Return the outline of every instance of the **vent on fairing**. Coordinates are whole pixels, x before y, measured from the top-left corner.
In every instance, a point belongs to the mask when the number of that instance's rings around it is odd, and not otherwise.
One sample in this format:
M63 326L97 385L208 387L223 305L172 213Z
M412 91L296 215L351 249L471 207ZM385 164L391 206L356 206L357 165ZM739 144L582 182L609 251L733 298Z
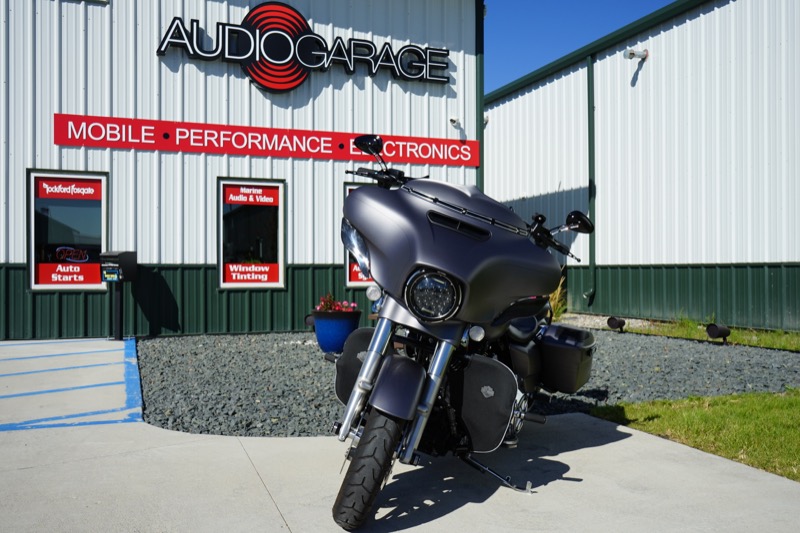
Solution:
M430 210L427 214L429 221L433 224L455 231L473 239L482 241L490 238L491 234L488 230L478 227L449 216Z

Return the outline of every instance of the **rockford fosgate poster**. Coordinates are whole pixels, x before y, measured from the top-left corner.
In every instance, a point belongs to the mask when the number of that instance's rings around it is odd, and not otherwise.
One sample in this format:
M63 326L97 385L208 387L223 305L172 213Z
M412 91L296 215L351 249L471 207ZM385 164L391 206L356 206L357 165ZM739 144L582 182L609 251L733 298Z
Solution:
M104 176L83 175L77 174L32 172L30 176L31 198L31 224L33 235L31 243L31 285L33 289L105 288L101 282L99 257L105 237Z

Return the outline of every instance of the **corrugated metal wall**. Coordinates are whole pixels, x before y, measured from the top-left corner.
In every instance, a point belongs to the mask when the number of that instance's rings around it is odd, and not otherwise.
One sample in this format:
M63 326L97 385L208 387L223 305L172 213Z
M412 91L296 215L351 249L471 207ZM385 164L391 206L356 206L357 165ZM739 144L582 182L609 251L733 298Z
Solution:
M484 189L487 194L513 207L516 212L529 221L534 214L541 213L548 217L548 225L560 225L571 210L588 211L588 137L586 133L587 115L587 74L585 66L575 64L515 94L492 103L486 107ZM575 234L561 234L571 241L575 255L588 259L588 237Z
M331 44L336 37L390 42L396 53L405 44L448 49L450 84L419 83L396 80L384 69L371 78L359 65L353 77L337 66L314 74L300 87L288 93L262 93L236 64L190 59L183 50L170 49L163 57L155 53L172 17L199 20L207 47L211 45L217 23L239 24L248 12L263 1L180 0L91 2L76 0L0 0L0 174L0 301L0 338L108 336L111 307L110 293L29 291L26 171L32 169L103 172L108 174L108 250L137 250L143 278L125 290L128 307L125 334L169 334L304 329L303 318L322 293L333 291L338 297L361 298L362 294L344 290L344 250L338 236L345 182L357 181L343 172L364 163L68 147L54 144L54 113L291 129L467 140L480 140L476 111L480 97L477 2L464 0L284 0L307 18L312 29ZM219 291L217 178L221 177L283 180L286 184L286 290ZM399 165L408 175L430 175L453 183L476 184L477 168ZM450 117L460 120L457 128L450 125Z
M391 42L395 50L408 43L449 49L451 84L424 84L395 81L389 74L347 76L340 67L316 74L294 92L266 94L251 84L237 64L190 60L182 50L169 50L163 58L156 55L157 44L174 16L198 20L209 36L218 22L238 24L258 1L240 2L162 0L158 2L88 2L35 0L3 2L0 69L9 78L0 88L0 109L5 141L0 149L0 167L7 177L0 198L7 207L0 223L0 263L26 262L25 203L25 168L110 172L110 249L136 249L139 262L153 264L214 264L217 259L217 211L215 189L217 176L287 180L287 263L343 263L344 256L338 233L346 170L354 163L62 147L53 144L53 114L78 114L325 131L369 132L419 137L476 139L475 3L451 0L377 2L370 0L292 0L291 5L309 18L312 30L331 42L335 36ZM430 174L457 183L476 183L476 168L407 166L401 167L412 175ZM449 117L458 117L462 128L451 127Z
M562 176L564 167L576 163L596 225L593 245L595 261L589 268L570 266L569 300L572 310L667 319L682 317L723 320L736 326L800 329L800 242L790 218L800 198L798 140L800 79L796 65L800 50L800 5L791 0L718 0L677 2L487 96L485 188L503 199L514 200L518 188L542 197L543 211L559 209L551 176ZM564 139L572 139L581 155L588 140L588 157L577 163ZM649 50L647 61L628 60L623 53L626 49ZM591 70L579 78L580 88L575 88L576 73ZM543 166L531 165L529 153Z
M800 5L792 0L709 2L598 55L595 68L597 202L596 217L602 224L597 234L597 263L610 265L789 262L800 262L800 243L793 225L781 218L794 210L800 197L800 158L798 130L800 107L795 96L800 92L798 68ZM647 49L650 57L642 63L622 57L626 48Z

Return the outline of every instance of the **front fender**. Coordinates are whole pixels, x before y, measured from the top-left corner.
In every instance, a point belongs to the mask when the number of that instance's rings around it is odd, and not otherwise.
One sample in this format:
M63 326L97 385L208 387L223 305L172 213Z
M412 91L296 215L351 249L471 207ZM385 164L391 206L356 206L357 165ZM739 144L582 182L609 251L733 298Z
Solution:
M377 378L369 401L370 405L386 415L405 420L412 420L416 414L416 410L426 379L426 371L422 365L407 357L398 354L394 354L385 358Z

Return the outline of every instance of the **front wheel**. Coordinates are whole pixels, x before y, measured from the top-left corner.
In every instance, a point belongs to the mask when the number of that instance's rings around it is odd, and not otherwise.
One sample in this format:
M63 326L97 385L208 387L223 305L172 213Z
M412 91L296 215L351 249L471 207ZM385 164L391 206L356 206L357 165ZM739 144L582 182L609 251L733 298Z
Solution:
M401 438L404 423L388 417L373 409L367 418L366 424L347 471L332 510L334 520L339 526L348 531L357 529L364 523L379 492L391 468L393 457Z

